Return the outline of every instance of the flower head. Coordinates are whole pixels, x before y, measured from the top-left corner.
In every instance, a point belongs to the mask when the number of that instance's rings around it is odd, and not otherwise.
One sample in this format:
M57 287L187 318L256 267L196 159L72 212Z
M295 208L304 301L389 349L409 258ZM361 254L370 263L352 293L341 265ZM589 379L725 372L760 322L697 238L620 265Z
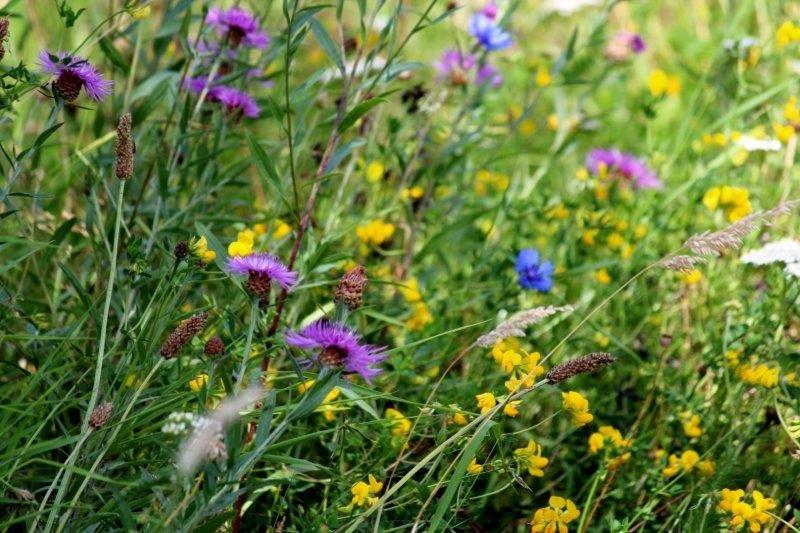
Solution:
M229 112L233 113L240 112L245 116L251 118L257 118L260 113L260 109L254 99L246 93L237 89L223 85L215 86L215 96L218 101L224 105Z
M531 439L525 448L516 448L513 453L519 465L528 471L532 476L541 477L545 474L542 469L548 465L549 459L542 456L542 450L541 446Z
M594 149L587 156L586 165L593 174L603 177L610 175L632 183L635 188L661 188L663 184L653 170L648 167L644 161L628 153L622 152L616 149Z
M495 67L488 63L483 63L478 69L476 75L476 84L481 85L488 83L493 87L499 87L503 82L503 77Z
M276 281L286 290L290 290L297 284L298 274L288 268L276 257L267 253L254 253L249 255L229 257L227 264L229 271L235 274L248 275L248 288L255 294L263 296L269 292L272 280Z
M440 59L434 62L434 66L438 73L438 79L442 80L446 79L455 85L462 85L467 83L467 78L466 73L474 67L476 63L476 59L473 54L465 53L455 49L449 49L444 51Z
M270 41L268 36L260 30L259 23L253 14L243 9L235 7L227 10L214 7L208 11L205 21L209 26L214 27L222 37L226 37L231 48L236 49L242 44L249 47L265 49Z
M469 21L469 33L488 51L495 51L502 50L511 46L513 43L512 36L495 21L484 13L475 13Z
M528 248L520 251L517 257L516 264L516 270L519 276L519 282L522 287L526 289L534 289L540 292L549 292L553 285L552 275L555 270L551 261L541 261L540 255L537 250Z
M386 358L385 349L362 343L359 335L345 325L320 320L298 331L289 331L285 336L285 343L305 350L320 349L316 359L320 363L335 367L343 367L346 371L358 373L368 382L382 371L374 366Z
M564 533L568 531L567 524L580 516L580 512L572 501L558 496L551 496L548 502L550 506L541 508L536 511L530 524L532 533Z
M54 94L68 102L75 101L82 87L90 99L97 101L101 101L111 93L113 81L105 79L99 71L84 58L77 56L72 56L62 51L57 54L53 54L43 49L39 54L39 59L44 71L56 77L52 85Z
M562 394L562 407L571 414L573 423L576 427L580 427L592 421L594 416L589 411L589 403L587 399L578 392L574 391L570 391Z
M604 51L606 56L613 61L621 61L626 59L632 54L640 54L647 48L641 35L627 30L624 30L617 33L609 42Z

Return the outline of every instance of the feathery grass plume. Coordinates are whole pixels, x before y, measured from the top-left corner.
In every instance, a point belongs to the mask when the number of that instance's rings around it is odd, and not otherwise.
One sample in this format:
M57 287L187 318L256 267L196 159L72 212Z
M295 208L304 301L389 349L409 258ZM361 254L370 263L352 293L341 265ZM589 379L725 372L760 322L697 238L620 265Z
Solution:
M679 256L669 257L661 261L661 266L667 269L684 272L692 270L697 264L704 263L708 260L703 256L677 255Z
M574 310L573 306L567 305L565 306L553 306L539 307L516 313L508 319L498 325L491 331L479 337L476 342L478 346L485 347L493 346L496 342L512 336L517 337L525 337L524 328L528 326L536 323L553 314L570 312Z
M759 223L767 224L779 216L788 213L799 204L800 200L794 200L777 205L772 209L765 211L760 211L747 216L723 229L715 232L705 232L693 235L685 241L684 246L699 255L718 256L726 251L737 249L742 245L743 239L758 227Z
M167 338L160 350L161 355L166 359L170 359L178 353L180 349L190 342L193 337L204 329L208 316L207 311L193 316L179 324L171 334Z
M196 426L192 432L182 443L177 462L179 471L185 475L190 475L206 460L212 461L218 459L227 457L227 451L223 439L223 432L228 426L239 418L240 411L261 399L265 390L259 386L253 386L237 395L224 400Z
M593 372L614 363L616 359L612 354L604 352L595 352L587 355L571 359L561 363L552 368L545 376L547 383L554 384L560 383L577 375L587 373Z
M343 303L351 310L356 310L363 304L363 292L365 287L368 282L368 278L366 275L366 270L362 265L358 265L343 275L338 285L334 291L334 301Z
M111 416L113 408L112 404L108 402L101 404L94 409L90 416L89 423L90 426L96 429L103 427L107 423Z
M118 123L115 150L115 172L118 179L124 180L130 179L133 175L135 146L132 137L132 118L130 113L125 113L120 118Z

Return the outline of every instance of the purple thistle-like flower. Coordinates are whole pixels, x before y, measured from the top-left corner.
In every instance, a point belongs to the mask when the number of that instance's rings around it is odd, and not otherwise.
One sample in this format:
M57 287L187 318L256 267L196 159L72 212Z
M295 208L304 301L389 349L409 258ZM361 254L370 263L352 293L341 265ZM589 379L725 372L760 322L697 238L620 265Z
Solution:
M254 48L266 49L270 41L268 36L260 30L259 23L256 17L248 11L236 7L226 10L214 7L209 10L206 19L206 23L215 28L221 36L226 37L231 48L236 49L241 44Z
M243 115L252 118L258 117L260 113L260 109L254 99L246 93L237 89L231 87L220 85L215 88L215 97L231 112L241 111Z
M553 283L552 277L554 270L552 262L548 260L542 261L538 250L527 248L521 250L517 257L515 268L519 276L519 282L522 287L526 289L534 289L540 292L548 292L552 289Z
M456 49L449 49L444 51L440 59L433 64L437 71L439 80L448 79L453 83L457 85L465 84L467 81L466 72L473 68L477 62L474 54L464 53Z
M503 77L495 67L488 63L485 63L478 68L476 75L476 83L479 85L489 82L492 87L499 87L503 82Z
M248 276L248 287L253 293L263 297L269 292L272 280L277 281L285 290L290 290L297 284L298 274L288 268L276 257L267 253L255 253L250 255L229 257L227 265L229 271L235 274Z
M100 102L112 92L113 81L105 79L101 73L84 58L70 55L63 51L56 54L52 54L46 50L41 50L38 56L42 67L45 72L57 77L53 84L54 92L60 97L69 102L76 99L82 87L90 99Z
M285 342L289 345L305 350L320 350L315 361L333 367L343 367L346 371L358 373L368 382L382 371L374 366L384 360L387 355L384 348L362 343L359 335L347 326L325 320L321 320L311 324L299 331L288 331L285 336Z
M215 90L216 88L213 83L209 83L209 78L206 76L197 76L199 77L187 78L184 83L184 87L189 90L189 91L199 95L205 89L208 84L209 87L206 96L206 101L214 102L218 101Z
M502 50L511 46L513 42L511 35L493 20L483 13L475 13L469 21L469 33L488 51L495 51Z
M597 174L604 170L633 183L635 188L661 188L663 184L654 171L648 167L644 161L631 154L614 149L594 149L587 155L586 165L592 173Z

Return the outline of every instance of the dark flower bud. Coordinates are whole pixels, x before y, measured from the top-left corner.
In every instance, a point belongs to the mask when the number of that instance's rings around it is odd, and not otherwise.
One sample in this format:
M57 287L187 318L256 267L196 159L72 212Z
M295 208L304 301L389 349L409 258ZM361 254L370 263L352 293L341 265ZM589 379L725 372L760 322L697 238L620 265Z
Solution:
M99 405L94 409L89 418L89 425L96 429L103 427L107 423L111 416L113 408L112 404L107 402Z
M224 354L225 350L225 346L223 340L218 336L214 336L205 343L204 350L204 354L209 357L220 356Z
M584 356L571 359L553 367L545 376L548 383L553 384L560 383L577 375L596 371L615 362L615 358L612 354L603 352L596 352Z
M166 359L171 359L204 328L209 314L205 312L193 316L179 324L171 334L167 338L160 350L161 355Z
M188 244L184 241L179 241L176 245L174 249L174 256L177 261L181 261L187 258L190 252Z
M4 17L0 19L0 61L4 58L6 50L5 49L5 43L8 38L9 32L8 33L9 23L9 19Z
M347 272L341 279L337 287L334 291L334 300L344 304L351 310L356 310L363 304L363 292L368 280L365 268L359 265Z

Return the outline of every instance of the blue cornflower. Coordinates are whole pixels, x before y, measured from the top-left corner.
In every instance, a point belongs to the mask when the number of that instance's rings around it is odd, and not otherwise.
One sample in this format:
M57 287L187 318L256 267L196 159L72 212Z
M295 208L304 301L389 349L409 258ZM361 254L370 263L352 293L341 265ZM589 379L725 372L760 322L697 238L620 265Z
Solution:
M517 257L516 266L516 270L519 276L519 282L522 287L526 289L534 289L540 292L549 292L553 285L553 281L552 276L554 269L552 262L548 260L542 262L539 252L534 249L527 248L520 251Z
M477 13L470 19L469 26L469 33L478 40L481 45L488 51L495 51L502 50L511 46L513 42L511 35L494 21L483 13Z

